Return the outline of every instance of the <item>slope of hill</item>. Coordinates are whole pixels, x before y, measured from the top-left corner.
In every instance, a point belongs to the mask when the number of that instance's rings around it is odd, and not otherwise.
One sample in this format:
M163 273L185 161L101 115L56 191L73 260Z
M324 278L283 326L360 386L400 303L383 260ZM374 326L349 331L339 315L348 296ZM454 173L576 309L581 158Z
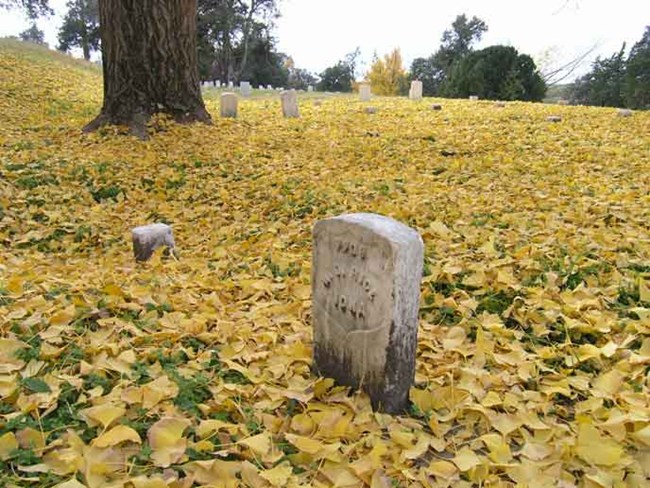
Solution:
M364 113L365 104L350 98L324 97L321 106L302 100L300 119L282 119L278 99L241 100L239 119L219 119L216 102L207 102L215 125L178 126L161 117L151 121L151 140L139 142L117 127L84 136L79 129L100 109L101 79L97 69L33 47L2 40L0 56L0 485L26 487L100 487L495 486L646 486L650 471L650 241L648 237L650 217L650 112L620 119L614 109L442 100L443 110L397 98L374 99L375 114ZM389 215L419 230L426 248L413 405L402 417L372 413L367 397L311 377L311 230L316 219L361 210ZM178 260L158 254L147 264L133 262L129 229L152 221L172 224L180 255ZM548 115L561 115L561 123L547 122Z

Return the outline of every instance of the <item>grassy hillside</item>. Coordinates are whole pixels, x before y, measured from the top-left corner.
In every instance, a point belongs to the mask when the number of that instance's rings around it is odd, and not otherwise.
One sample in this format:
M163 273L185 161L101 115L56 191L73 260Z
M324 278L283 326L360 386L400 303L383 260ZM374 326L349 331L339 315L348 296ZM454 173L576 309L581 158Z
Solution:
M613 109L507 103L502 109L487 101L441 100L443 111L430 111L431 100L376 99L372 116L357 99L329 97L319 106L303 98L300 119L282 119L278 97L240 101L240 119L219 119L216 99L207 101L215 125L178 126L160 117L151 123L152 139L143 143L112 127L86 136L79 131L101 106L101 78L97 68L31 46L2 40L0 52L0 486L85 487L508 486L646 486L650 470L650 239L650 162L650 112L619 119ZM418 229L426 246L414 403L407 416L372 414L367 397L311 377L311 229L316 220L349 211L387 214ZM145 265L133 263L129 229L156 221L172 224L181 258L156 257ZM548 115L562 115L562 123L547 123Z

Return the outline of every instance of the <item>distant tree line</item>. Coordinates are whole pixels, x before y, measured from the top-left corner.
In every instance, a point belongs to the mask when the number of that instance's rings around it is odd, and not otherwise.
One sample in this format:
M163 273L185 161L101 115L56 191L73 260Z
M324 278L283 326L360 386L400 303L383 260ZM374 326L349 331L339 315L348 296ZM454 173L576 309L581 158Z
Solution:
M626 57L625 52L625 43L619 51L608 58L598 58L592 63L591 71L580 78L574 83L571 92L571 103L577 104L601 106L624 107L636 109L650 109L650 26L646 26L645 31L640 41L634 45Z

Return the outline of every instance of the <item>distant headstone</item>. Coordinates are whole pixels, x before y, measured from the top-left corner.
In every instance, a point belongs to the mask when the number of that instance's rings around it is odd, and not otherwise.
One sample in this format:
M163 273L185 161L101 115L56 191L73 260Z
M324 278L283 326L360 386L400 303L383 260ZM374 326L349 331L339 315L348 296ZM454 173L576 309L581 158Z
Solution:
M241 81L240 84L240 89L242 96L247 97L251 96L251 87L250 82L246 81Z
M431 107L431 109L437 111L442 110L442 105L440 104L432 104Z
M370 101L371 95L371 85L368 83L360 83L359 86L359 96L361 101L364 102Z
M142 262L149 260L157 248L165 246L174 251L175 245L172 230L170 226L162 223L158 223L137 227L132 229L132 236L133 250L136 261Z
M258 90L265 90L265 86L263 85L259 85L258 88Z
M415 80L411 82L411 85L409 93L409 98L412 100L422 100L423 92L423 86L422 81L416 80Z
M565 99L559 99L557 102L558 105L569 105L569 101Z
M231 89L234 88L234 83L233 81L229 81L227 85L227 87Z
M501 101L497 101L499 102L495 102L494 106L497 108L502 108L506 107L506 103Z
M220 88L221 86L221 81L219 80L215 80L215 82L214 83L217 88Z
M561 116L553 115L552 116L548 116L546 119L546 121L555 123L563 121Z
M368 114L373 114L377 113L377 108L375 107L365 107L364 111Z
M297 100L297 92L294 90L287 90L289 91L284 91L280 94L282 109L283 116L287 118L295 118L299 117L298 105Z
M618 109L617 114L620 117L631 117L633 113L632 110L628 109Z
M208 81L202 81L201 84L201 88L206 88L210 86L210 82Z
M419 234L413 229L390 218L374 214L348 214L316 222L313 232L312 296L314 337L314 369L317 374L335 379L338 384L362 389L370 395L373 408L390 413L401 413L409 404L409 391L414 379L418 324L418 313L423 261L423 243Z
M267 86L267 90L273 90L273 88L271 84L268 84Z
M238 110L238 101L237 97L235 93L227 92L222 93L220 100L221 117L228 118L236 118Z
M307 90L307 92L312 92L314 91L314 87L312 85L308 85Z
M475 101L479 100L479 97L475 95L470 95L468 100Z

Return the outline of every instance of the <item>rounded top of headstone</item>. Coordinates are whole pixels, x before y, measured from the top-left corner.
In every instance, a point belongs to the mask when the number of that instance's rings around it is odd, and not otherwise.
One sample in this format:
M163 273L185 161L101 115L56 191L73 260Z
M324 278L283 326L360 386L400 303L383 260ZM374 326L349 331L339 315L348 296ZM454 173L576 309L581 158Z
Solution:
M370 213L350 213L322 220L316 223L314 230L315 234L319 226L341 223L346 223L356 225L366 229L391 241L402 243L411 242L415 240L421 243L422 239L419 233L414 229L396 220L386 216Z

